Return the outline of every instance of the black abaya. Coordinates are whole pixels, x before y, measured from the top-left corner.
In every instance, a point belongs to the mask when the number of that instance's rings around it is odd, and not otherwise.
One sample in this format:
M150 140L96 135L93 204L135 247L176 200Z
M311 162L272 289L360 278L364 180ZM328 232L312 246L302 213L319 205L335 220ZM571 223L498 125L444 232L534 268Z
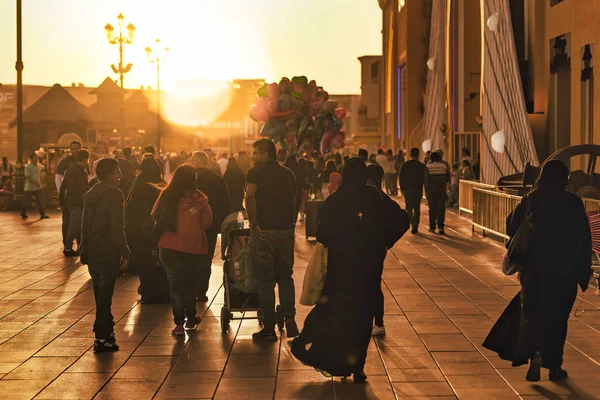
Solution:
M402 235L402 211L397 204L373 187L345 185L326 199L321 210L317 232L317 240L328 248L328 270L321 299L308 316L300 336L293 341L292 352L302 362L336 376L346 376L363 371L375 313L383 262L387 251Z

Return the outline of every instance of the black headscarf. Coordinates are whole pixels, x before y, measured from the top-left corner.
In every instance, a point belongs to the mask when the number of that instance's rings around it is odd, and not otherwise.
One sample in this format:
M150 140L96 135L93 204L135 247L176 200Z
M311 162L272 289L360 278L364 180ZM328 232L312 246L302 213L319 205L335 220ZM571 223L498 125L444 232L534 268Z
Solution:
M158 183L162 182L161 172L158 164L154 158L146 158L141 162L140 167L141 172L139 176L140 180L153 183Z
M353 157L348 160L345 164L344 169L342 175L342 187L358 187L367 185L368 175L368 170L366 164L362 159L357 157Z
M551 160L544 165L537 183L538 188L541 190L561 191L566 189L570 173L568 168L561 160Z

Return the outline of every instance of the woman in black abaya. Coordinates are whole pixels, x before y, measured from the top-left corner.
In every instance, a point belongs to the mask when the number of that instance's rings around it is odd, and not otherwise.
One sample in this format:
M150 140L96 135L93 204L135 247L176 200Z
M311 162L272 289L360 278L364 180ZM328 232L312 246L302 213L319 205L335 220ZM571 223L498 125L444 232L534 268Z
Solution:
M328 270L321 298L306 319L302 333L292 342L292 352L296 358L326 375L347 376L354 374L355 383L365 382L364 368L376 307L376 301L380 288L382 267L386 253L402 235L402 218L400 206L386 196L382 196L376 188L367 185L367 167L362 159L354 158L347 162L344 169L342 186L324 201L320 214L316 239L328 249Z
M562 369L564 344L566 339L569 314L577 297L578 285L585 291L588 286L591 270L591 232L584 207L580 198L566 190L569 174L567 166L559 160L552 160L544 166L536 189L524 198L507 220L507 233L512 238L522 224L529 206L533 216L534 228L526 264L520 274L522 289L497 322L484 343L485 347L498 353L500 357L512 361L514 366L524 365L531 361L529 370L526 377L527 381L540 381L540 367L548 368L550 380L566 379L568 373Z

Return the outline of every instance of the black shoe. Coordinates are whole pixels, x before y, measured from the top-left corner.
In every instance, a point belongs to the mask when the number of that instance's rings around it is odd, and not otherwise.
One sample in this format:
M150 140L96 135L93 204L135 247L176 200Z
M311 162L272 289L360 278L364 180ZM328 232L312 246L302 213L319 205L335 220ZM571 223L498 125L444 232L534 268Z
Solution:
M366 374L365 373L361 371L353 374L353 378L354 384L363 384L366 382L367 378Z
M41 215L40 218L41 219L47 219L51 218L49 216L44 214L45 215Z
M526 380L530 382L539 382L541 378L541 371L542 361L540 356L535 356L535 357L531 359L530 365L526 376Z
M559 370L551 370L549 374L549 380L551 381L562 380L567 379L568 375L567 371L566 371L561 368L557 369Z
M293 318L286 319L285 324L285 326L288 339L289 338L293 338L298 336L299 334L298 326Z
M262 340L277 341L277 336L273 328L273 330L262 329L262 330L253 334L252 337L255 340Z
M436 232L435 228L430 228L429 231L431 233L435 233Z
M79 252L76 251L71 249L72 250L64 250L63 253L65 257L77 257L79 256Z
M419 233L418 230L418 228L414 228L411 230L411 234L416 235Z
M440 235L445 235L445 230L444 229L440 229L439 232Z
M101 341L97 338L94 342L94 346L93 351L95 353L110 352L114 352L119 351L119 347L115 340L108 340Z
M197 301L201 303L207 303L209 300L207 296L205 295L203 296L201 296L197 297Z
M29 217L25 214L21 214L22 219L26 219Z

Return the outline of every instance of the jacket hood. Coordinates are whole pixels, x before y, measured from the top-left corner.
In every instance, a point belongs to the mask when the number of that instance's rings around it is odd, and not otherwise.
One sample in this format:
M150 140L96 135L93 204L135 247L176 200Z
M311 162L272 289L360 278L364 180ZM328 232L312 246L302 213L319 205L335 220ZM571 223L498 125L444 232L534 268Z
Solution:
M105 193L114 188L115 187L111 186L106 182L100 182L96 184L82 196L85 203L94 203L100 199Z
M194 191L182 198L179 203L179 209L187 209L194 208L198 210L208 207L208 197L200 191Z

